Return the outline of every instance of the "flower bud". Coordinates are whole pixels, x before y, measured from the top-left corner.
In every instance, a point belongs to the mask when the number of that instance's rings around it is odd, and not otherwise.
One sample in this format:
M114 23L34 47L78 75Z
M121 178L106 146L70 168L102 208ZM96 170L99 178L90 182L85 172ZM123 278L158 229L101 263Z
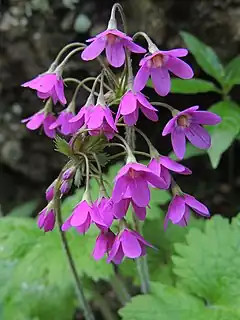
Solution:
M46 232L52 231L54 229L55 221L55 214L53 209L50 209L50 210L46 207L40 212L38 220L38 227Z

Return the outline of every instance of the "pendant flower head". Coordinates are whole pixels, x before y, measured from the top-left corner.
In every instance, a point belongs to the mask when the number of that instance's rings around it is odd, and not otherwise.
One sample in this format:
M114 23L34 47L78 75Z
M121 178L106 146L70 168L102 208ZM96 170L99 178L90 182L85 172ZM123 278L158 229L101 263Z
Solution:
M50 96L53 100L54 104L55 104L59 101L64 106L67 102L64 93L64 84L62 79L60 75L56 72L51 72L53 73L46 72L27 82L21 85L24 87L28 87L37 91L37 96L41 99L47 100Z
M27 123L26 126L29 130L35 130L43 126L43 129L46 135L50 138L54 138L56 134L56 132L54 128L52 129L50 128L51 126L56 120L55 116L51 113L50 112L48 113L43 110L42 110L28 118L22 120L21 122L23 123Z
M110 230L109 230L105 232L101 231L101 232L97 238L96 241L94 249L92 254L95 260L98 260L104 257L105 254L109 252L112 248L115 238L115 237L114 233Z
M166 156L159 156L159 158L152 158L148 165L148 168L152 171L158 176L162 178L165 182L167 186L168 189L171 183L171 175L169 171L169 170L180 174L187 175L191 174L192 172L191 170Z
M190 66L179 58L187 55L188 53L187 49L172 49L174 50L164 51L157 50L150 55L144 58L140 62L140 68L135 78L134 85L134 91L141 91L145 86L149 77L151 77L155 91L161 96L166 96L170 91L171 87L171 83L169 71L178 77L185 79L189 79L193 77L193 72Z
M92 60L99 56L105 48L107 60L111 66L115 67L120 67L124 64L125 58L125 51L127 48L130 52L139 53L145 53L146 51L145 49L134 43L132 38L128 36L124 33L116 29L108 29L93 38L87 40L87 42L90 42L90 45L83 50L81 56L83 60Z
M150 195L149 184L161 189L166 189L166 185L164 181L144 165L139 163L134 162L130 162L120 169L118 174L115 179L115 183L112 194L112 201L115 203L121 202L120 201L125 198L131 198L134 203L139 207L144 207L148 205L150 200Z
M211 112L205 111L197 111L199 108L199 106L193 106L183 111L178 113L168 122L163 130L162 135L164 136L171 133L171 138L173 149L176 155L179 159L183 159L185 152L186 148L186 144L185 137L195 146L201 149L208 149L211 145L211 139L209 134L206 129L203 128L202 125L214 125L218 124L222 120L219 116Z
M166 230L168 223L170 219L173 224L177 224L183 227L187 226L190 216L190 208L198 214L206 217L210 217L210 214L208 208L192 196L187 194L182 194L184 195L175 195L172 200L169 206L167 214L165 218L164 227Z
M59 128L59 131L64 135L68 135L76 133L81 127L79 123L77 122L70 122L70 120L74 118L75 114L71 111L69 111L66 109L61 112L57 119L50 127L50 129L54 129Z
M146 246L152 247L152 245L145 240L141 235L136 232L129 229L125 229L119 233L115 239L107 261L109 264L112 260L115 264L120 264L125 256L129 258L135 259L145 255L146 253Z
M55 225L55 214L53 209L48 209L48 207L46 207L40 212L38 220L38 226L39 228L44 230L44 232L48 232L53 230Z
M131 90L129 90L122 98L119 107L115 122L117 122L120 117L120 115L122 115L125 123L130 126L135 125L138 119L139 113L139 108L145 116L152 121L158 121L157 109L152 106L142 93L139 92L135 93Z

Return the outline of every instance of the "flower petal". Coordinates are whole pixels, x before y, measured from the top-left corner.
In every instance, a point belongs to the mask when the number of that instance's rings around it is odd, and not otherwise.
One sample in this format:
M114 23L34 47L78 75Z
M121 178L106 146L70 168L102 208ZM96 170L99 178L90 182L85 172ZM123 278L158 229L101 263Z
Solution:
M161 96L166 96L170 91L171 85L170 76L168 71L167 68L160 67L158 68L152 68L151 71L151 76L153 83L154 88L157 93Z
M207 207L192 196L187 194L185 194L184 197L186 204L192 208L195 211L201 215L209 217L210 215L209 211Z
M187 55L188 54L188 50L184 48L178 48L174 49L165 51L159 51L163 54L174 57L183 57Z
M165 67L169 70L174 74L179 77L183 79L188 79L192 78L194 74L192 68L186 63L180 59L173 57L169 57L168 61L166 62Z
M118 179L115 184L112 193L112 201L115 203L117 203L123 198L128 186L127 179L123 176Z
M122 232L121 238L121 242L124 255L130 258L137 258L141 256L142 249L138 240L130 231L126 230Z
M201 149L208 149L211 145L211 138L208 132L204 128L199 125L195 124L191 124L189 128L186 130L185 131L186 136L191 143L195 146Z
M150 110L155 111L156 111L157 113L158 109L154 108L144 95L142 93L138 92L136 95L137 99L139 103L140 104L144 107Z
M176 155L179 159L183 159L185 152L186 148L186 144L184 131L180 128L176 128L172 131L171 138L173 149Z
M122 200L115 204L114 203L113 210L114 216L118 219L122 219L126 214L130 203L130 199L122 199Z
M170 133L174 130L175 124L177 118L176 116L174 117L168 121L168 122L165 126L162 133L162 136L165 136Z
M185 167L181 164L175 161L170 158L165 156L161 156L160 159L160 161L161 165L162 165L170 170L174 171L175 172L183 172L185 169Z
M144 65L138 70L138 71L135 77L134 82L134 86L133 84L134 91L138 92L142 90L145 86L147 82L150 75L150 69Z
M132 203L133 209L135 213L139 220L144 221L146 217L146 207L141 207L137 206L132 200Z
M109 256L107 260L107 263L110 263L114 258L118 251L121 246L121 242L119 241L119 237L116 237L111 250L109 254ZM123 251L122 253L122 259L123 257Z
M137 107L136 110L130 114L123 116L124 117L124 121L128 126L132 126L136 124L139 116L139 110Z
M131 195L132 199L135 203L137 206L144 207L148 205L150 200L150 192L149 187L147 181L140 177L128 181L130 182L129 183L129 188Z
M73 211L72 217L71 220L71 226L75 227L83 225L87 220L88 216L90 216L90 208L87 202L86 201L79 202L81 203L77 205Z
M184 214L182 218L177 224L182 227L186 227L188 224L190 217L190 210L188 206L185 206L185 210Z
M23 86L26 86L32 89L34 89L42 93L47 93L52 90L57 80L57 77L55 73L46 73L39 76L35 79L24 84Z
M166 184L166 188L167 190L170 186L171 182L171 175L168 170L167 168L163 167L162 166L161 174L160 178L161 177L164 181Z
M104 111L102 106L98 106L98 105L94 107L90 110L89 117L87 123L87 125L89 129L95 129L100 128L103 123L104 115Z
M143 114L150 120L156 122L158 121L158 116L156 112L156 111L151 110L144 107L145 106L140 105L140 108Z
M205 111L197 111L192 114L192 116L191 121L197 124L206 125L215 125L221 122L221 117L211 112Z
M130 114L136 110L137 106L137 97L131 92L133 91L128 91L122 98L120 104L120 114L125 115L126 115Z
M136 53L145 53L146 51L147 50L137 44L131 41L125 41L125 43L124 41L125 45L131 52Z
M99 260L99 259L103 258L103 257L107 251L107 240L104 234L101 233L97 238L96 241L94 249L92 254L95 260Z
M124 48L123 43L124 42L121 41L110 44L108 43L106 47L106 54L108 62L112 65L112 66L117 68L122 66L124 64L125 58L125 52Z
M65 105L67 103L64 93L64 85L63 80L59 79L55 85L55 89L59 102L63 105Z
M42 112L40 113L38 113L32 116L26 126L27 128L31 130L35 130L39 128L42 124L45 118L45 114Z
M185 202L183 197L177 195L176 197L175 195L171 202L169 206L168 212L169 216L169 219L173 222L171 223L177 224L182 219L185 212Z
M84 60L92 60L99 56L103 51L105 47L106 43L106 42L105 38L101 37L95 39L89 46L84 49L81 55L81 58Z

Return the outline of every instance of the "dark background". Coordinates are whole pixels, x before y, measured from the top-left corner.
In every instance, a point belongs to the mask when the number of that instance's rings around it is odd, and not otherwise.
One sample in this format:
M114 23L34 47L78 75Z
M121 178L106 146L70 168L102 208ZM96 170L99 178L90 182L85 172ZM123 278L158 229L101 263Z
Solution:
M39 209L44 203L44 191L56 176L65 160L61 155L53 151L53 142L38 132L30 132L20 123L21 119L34 113L42 107L42 102L37 99L34 92L20 87L22 83L45 71L62 47L71 41L82 41L106 28L111 8L114 2L109 0L12 0L2 0L0 27L1 36L0 43L0 160L0 202L2 214L6 214L15 206L32 199L39 199ZM123 6L128 19L129 34L133 34L137 31L145 31L163 49L184 46L178 32L184 29L214 48L224 63L228 62L239 53L240 33L240 11L239 0L129 0L120 2ZM240 173L238 161L239 145L237 141L232 148L226 152L217 170L212 169L207 156L189 159L186 163L193 171L193 177L179 178L179 182L186 192L193 193L208 204L213 212L233 216L240 208L238 197L240 185ZM160 123L154 125L145 119L141 119L140 126L148 135L161 152L167 154L170 150L169 138L161 138L161 131L170 115L164 110L160 110ZM212 93L191 96L179 95L169 95L164 101L171 104L176 108L181 109L198 104L205 110L218 100L218 96ZM95 75L100 69L96 62L88 63L81 61L77 55L68 65L64 76L73 76L82 79L88 75ZM209 79L197 66L191 55L186 59L193 67L197 78ZM81 92L79 104L83 104L87 93ZM239 97L238 88L231 92L236 101ZM156 101L155 94L150 89L145 92ZM145 146L140 138L137 146L144 150Z

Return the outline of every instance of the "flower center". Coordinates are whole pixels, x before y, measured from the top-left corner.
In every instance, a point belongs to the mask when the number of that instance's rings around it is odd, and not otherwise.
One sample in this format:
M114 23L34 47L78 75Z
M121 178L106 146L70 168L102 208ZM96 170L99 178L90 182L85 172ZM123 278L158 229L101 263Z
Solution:
M178 125L185 128L189 127L190 124L189 117L185 115L180 115L182 116L178 117L177 122Z
M112 34L109 34L105 37L107 37L107 40L108 44L114 44L116 42L117 38L118 37Z
M162 67L165 61L164 60L164 55L160 54L155 55L151 60L152 60L153 67L158 68L158 67Z
M134 179L138 177L140 174L140 173L131 168L130 168L128 173L130 177L130 178Z

